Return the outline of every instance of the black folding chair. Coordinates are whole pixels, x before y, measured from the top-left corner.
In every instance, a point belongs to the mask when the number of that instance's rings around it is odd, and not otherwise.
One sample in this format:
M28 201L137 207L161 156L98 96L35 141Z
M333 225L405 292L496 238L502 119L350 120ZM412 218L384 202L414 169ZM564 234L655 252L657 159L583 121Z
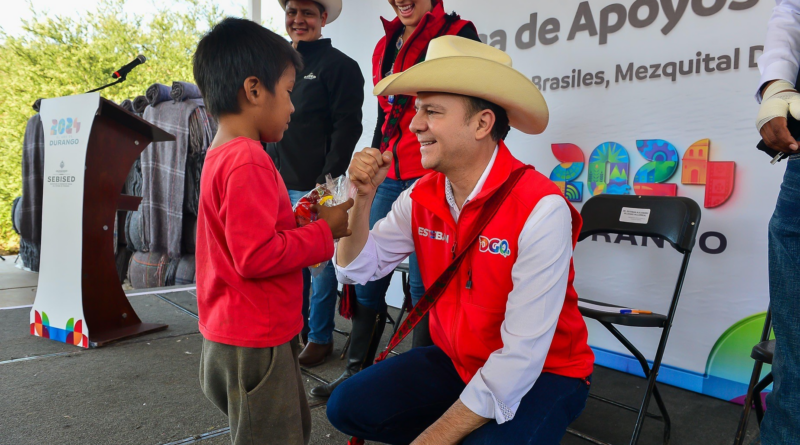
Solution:
M742 413L734 442L734 445L742 445L745 438L747 429L750 412L754 404L759 426L764 418L764 409L761 397L761 392L773 382L773 376L771 372L766 375L763 379L759 380L762 372L763 364L772 364L774 355L775 345L775 340L769 340L772 328L771 317L771 310L768 309L761 337L759 343L752 348L751 356L755 361Z
M402 275L402 288L404 296L403 304L401 305L396 323L387 313L387 316L392 324L394 325L393 334L394 335L400 327L404 314L411 309L410 286L410 278L409 263L401 263L395 268L394 273L400 272Z
M584 317L596 320L611 332L637 359L648 382L641 406L637 408L591 394L592 398L639 414L629 444L638 443L645 416L664 422L663 443L669 444L671 424L666 408L656 385L656 381L679 299L701 217L701 210L693 200L683 197L674 197L611 195L594 196L585 203L582 209L583 227L579 237L579 242L593 235L613 233L664 239L676 250L684 256L667 316L655 313L647 314L619 313L624 307L579 298L579 310ZM662 328L662 332L655 357L651 368L641 352L617 329L615 325L635 327ZM569 429L571 434L596 444L610 445L594 437ZM661 416L648 413L651 396L655 397ZM584 307L581 303L590 303L597 308ZM596 306L607 307L609 312Z
M401 273L402 287L404 298L403 303L397 316L397 320L393 320L387 309L387 322L393 325L393 336L399 328L404 314L411 309L410 300L410 292L409 263L400 263L394 270L392 273ZM333 330L347 337L347 339L339 359L345 359L350 343L350 334L336 328ZM395 355L399 355L394 351L390 352ZM339 296L341 299L341 292L339 292Z

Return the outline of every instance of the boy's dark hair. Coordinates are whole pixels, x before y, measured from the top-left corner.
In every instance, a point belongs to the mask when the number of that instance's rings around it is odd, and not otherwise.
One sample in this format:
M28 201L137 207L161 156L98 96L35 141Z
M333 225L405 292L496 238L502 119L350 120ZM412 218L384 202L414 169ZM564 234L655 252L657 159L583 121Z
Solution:
M496 118L491 134L492 139L496 142L505 139L510 130L509 119L505 109L491 102L480 98L469 96L464 96L467 108L466 115L467 119L484 110L488 109L492 111Z
M193 58L193 73L197 84L203 96L206 107L209 113L216 118L226 114L234 114L239 112L238 93L247 77L256 76L272 94L275 90L275 85L288 67L293 66L298 71L302 71L302 58L285 39L262 26L249 20L228 17L217 24L200 40Z

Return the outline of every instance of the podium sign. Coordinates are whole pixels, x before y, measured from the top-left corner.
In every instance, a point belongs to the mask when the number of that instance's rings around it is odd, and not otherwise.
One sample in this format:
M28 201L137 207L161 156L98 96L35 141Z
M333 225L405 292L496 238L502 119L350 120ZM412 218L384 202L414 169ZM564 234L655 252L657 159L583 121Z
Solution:
M94 119L100 104L100 93L43 100L40 111L44 133L45 155L43 175L42 248L40 264L40 275L35 302L31 314L32 334L88 348L89 330L85 323L82 301L81 282L82 216L86 153Z
M136 210L141 198L119 194L131 165L151 141L174 140L172 136L101 97L98 93L42 100L40 112L43 124L45 148L42 221L42 243L38 289L30 317L30 334L86 348L166 328L166 325L145 324L140 321L123 292L117 275L113 247L114 223L117 210Z

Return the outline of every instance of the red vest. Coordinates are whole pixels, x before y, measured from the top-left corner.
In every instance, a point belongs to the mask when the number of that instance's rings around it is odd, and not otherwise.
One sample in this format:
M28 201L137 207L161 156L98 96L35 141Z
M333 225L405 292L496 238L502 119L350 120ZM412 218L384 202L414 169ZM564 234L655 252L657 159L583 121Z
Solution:
M524 225L539 200L548 195L564 196L552 181L532 169L525 174L484 230L480 239L470 246L463 246L465 236L478 217L483 204L502 184L513 171L524 165L512 156L501 140L496 160L481 192L463 207L457 223L453 220L445 195L445 175L434 172L419 180L412 191L412 226L416 253L424 285L428 288L452 261L455 252L468 247L468 253L457 274L430 312L430 328L432 339L452 360L463 381L467 383L485 363L490 355L503 347L500 328L504 320L508 296L513 288L511 271L518 254L518 239ZM592 374L594 355L587 343L588 332L577 305L577 294L573 286L574 270L571 262L565 300L545 363L542 371L575 378L584 378ZM572 215L573 248L582 224L581 216L567 201Z
M466 26L475 27L470 21L447 19L442 1L439 1L431 12L425 14L414 32L398 53L395 63L393 73L400 73L424 59L429 43L433 38L443 35L456 35ZM416 136L408 129L415 114L414 103L408 104L400 120L398 131L388 144L394 154L394 160L388 174L389 179L404 180L418 178L429 172L422 167L421 162L420 146ZM373 81L375 85L381 81L391 65L383 67L383 59L386 52L386 44L403 26L398 17L391 21L381 18L387 35L380 39L373 53ZM392 107L386 96L378 96L378 102L386 118L381 132L386 135L386 129L389 124L388 118Z

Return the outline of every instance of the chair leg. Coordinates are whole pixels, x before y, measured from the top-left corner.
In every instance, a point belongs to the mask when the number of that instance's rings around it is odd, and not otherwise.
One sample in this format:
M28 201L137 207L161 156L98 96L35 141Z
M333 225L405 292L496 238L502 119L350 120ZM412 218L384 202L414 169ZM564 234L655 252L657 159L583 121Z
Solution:
M665 445L669 444L671 433L671 422L665 405L655 384L655 376L643 354L625 337L611 323L602 323L634 356L639 363L646 379L648 379L648 386L645 393L634 430L631 444L634 444L638 437L648 412L649 402L651 395L655 397L658 408L662 415L664 423L663 443ZM659 364L661 359L657 357Z
M409 301L410 301L410 274L408 273L403 272L402 275L401 279L404 296L407 296Z
M400 326L405 312L410 311L411 307L409 307L410 301L410 279L408 273L402 272L402 287L404 295L403 303L401 306L397 321L394 326L393 337L398 330Z
M655 388L655 381L657 377L657 373L651 372L648 378L648 385L643 398L635 427L633 433L631 441L631 445L636 445L638 441L644 421L646 417L645 414L647 411L649 406L650 400ZM668 439L668 433L665 431L664 435L667 441ZM665 416L665 420L669 417ZM666 421L665 423L665 429L666 431ZM665 441L665 445L669 444Z
M771 372L766 376L753 388L752 392L752 396L754 400L757 417L760 426L764 416L764 408L762 403L761 394L762 391L773 382L773 376Z
M662 413L664 423L663 442L665 445L669 443L671 435L671 420L668 413L659 391L657 385L654 385L653 394L654 397L660 412Z
M394 321L393 323L394 325L393 332L392 336L394 336L397 332L402 323L404 313L406 312L405 303L400 309L396 323Z
M672 300L658 346L653 362L648 380L648 385L637 420L633 435L631 439L631 445L636 445L638 442L642 426L644 422L651 395L655 387L656 380L658 375L669 335L675 316L679 299L689 262L690 256L690 252L686 252L684 256Z
M745 437L750 413L752 408L755 390L754 391L761 373L763 362L756 359L747 391L743 409L740 419L733 445L742 445ZM758 396L760 400L760 394Z
M351 336L348 335L340 357L340 360L344 360L347 354L347 351L349 347L351 340Z

